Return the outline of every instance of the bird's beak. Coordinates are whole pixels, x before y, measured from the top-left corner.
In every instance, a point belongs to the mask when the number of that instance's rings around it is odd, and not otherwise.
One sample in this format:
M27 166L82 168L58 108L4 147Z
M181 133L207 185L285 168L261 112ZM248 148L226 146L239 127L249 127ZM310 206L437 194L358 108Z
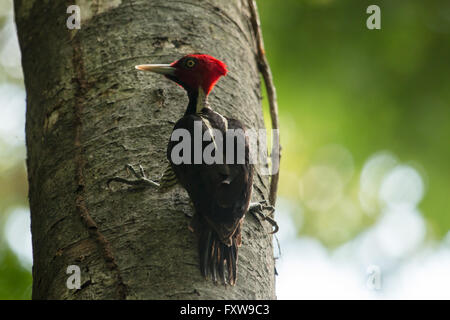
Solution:
M174 75L176 68L173 67L169 64L145 64L141 65L136 65L135 68L142 71L149 71L165 75Z

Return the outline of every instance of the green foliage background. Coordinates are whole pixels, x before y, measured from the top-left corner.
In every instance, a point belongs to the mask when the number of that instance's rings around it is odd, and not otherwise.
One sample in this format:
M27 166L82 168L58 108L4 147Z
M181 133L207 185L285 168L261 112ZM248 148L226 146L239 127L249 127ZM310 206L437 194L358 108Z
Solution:
M450 187L450 124L450 5L450 1L396 0L375 1L353 0L262 0L258 2L267 54L273 71L279 99L282 144L283 149L279 198L293 204L294 221L301 216L302 221L299 233L317 238L331 249L351 239L376 222L380 210L368 215L359 203L360 174L366 160L375 153L385 150L395 155L399 160L416 168L425 180L425 195L419 207L427 222L427 239L440 239L450 230L450 216L447 203ZM24 147L12 147L0 135L0 299L26 299L31 297L31 266L21 261L9 247L4 236L4 225L13 208L27 206L27 192ZM322 163L335 167L345 178L342 198L325 209L314 210L307 206L308 190L302 190L301 182L309 168ZM366 26L366 9L371 3L381 6L382 30L368 30ZM22 80L7 75L4 68L0 64L0 83L15 83L23 87ZM12 10L9 2L0 7L3 12ZM0 29L7 22L4 14L0 19ZM264 100L267 120L267 104ZM0 41L0 48L6 44Z
M258 1L268 57L271 63L279 96L283 153L280 196L303 205L298 190L298 181L306 169L315 163L316 151L329 144L341 145L351 152L356 172L359 173L366 159L377 151L388 150L402 161L413 165L425 177L426 193L420 207L428 223L430 237L441 238L450 229L450 217L447 200L450 188L450 125L450 1L422 1L418 0L380 1L287 0L282 1ZM326 219L305 211L302 232L318 237L332 247L352 237L374 221L377 215L370 217L358 209L357 193L359 186L359 174L354 174L352 180L346 185L346 194L356 208L351 218L337 208L325 213ZM367 30L366 25L366 8L373 3L381 6L382 30ZM321 225L328 217L335 226Z

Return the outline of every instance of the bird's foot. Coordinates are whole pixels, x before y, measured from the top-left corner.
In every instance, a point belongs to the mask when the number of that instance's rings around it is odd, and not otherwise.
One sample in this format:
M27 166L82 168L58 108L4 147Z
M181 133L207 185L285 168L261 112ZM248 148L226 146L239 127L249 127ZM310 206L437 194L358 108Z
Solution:
M248 211L255 216L258 220L259 222L259 218L266 221L270 223L273 229L274 230L270 233L273 234L277 232L278 232L279 228L277 222L271 217L273 214L275 210L274 206L270 205L268 201L266 200L262 200L262 201L254 203L250 203ZM270 212L266 215L263 212L267 210Z
M111 182L115 182L124 183L129 185L145 187L154 187L159 188L160 184L152 180L148 179L142 166L140 164L139 167L139 172L136 171L132 165L128 164L125 167L128 173L132 173L136 178L135 180L130 180L119 177L118 176L108 179L107 184L109 188Z

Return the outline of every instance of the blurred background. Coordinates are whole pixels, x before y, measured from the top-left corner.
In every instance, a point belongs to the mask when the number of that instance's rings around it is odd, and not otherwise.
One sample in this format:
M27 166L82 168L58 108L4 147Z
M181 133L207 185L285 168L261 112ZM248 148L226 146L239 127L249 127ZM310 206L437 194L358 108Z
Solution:
M258 2L267 53L275 79L280 106L281 142L283 147L277 213L280 230L274 243L277 260L277 295L279 299L351 298L364 299L397 299L426 298L450 299L450 219L449 204L450 176L450 2L434 0L365 1L361 0L267 0ZM29 299L31 295L31 275L32 257L25 160L25 93L11 0L1 0L0 5L0 299ZM381 30L368 30L366 8L375 3L381 8ZM267 102L264 100L265 118L270 123Z

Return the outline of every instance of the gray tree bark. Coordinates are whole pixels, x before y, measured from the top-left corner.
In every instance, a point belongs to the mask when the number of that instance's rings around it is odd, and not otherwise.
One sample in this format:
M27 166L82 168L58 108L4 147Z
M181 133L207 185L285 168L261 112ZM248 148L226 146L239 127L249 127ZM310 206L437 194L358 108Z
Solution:
M26 136L33 247L33 299L274 299L274 261L270 226L247 214L243 232L243 244L239 252L238 278L236 287L216 285L202 277L199 270L196 238L187 228L192 210L186 191L178 187L166 194L114 184L111 189L107 188L106 180L117 175L127 177L124 164L142 165L150 178L158 179L166 164L166 147L174 122L184 114L188 99L182 89L160 76L136 72L133 65L145 63L169 63L188 53L201 52L217 57L228 65L230 73L219 81L210 98L211 106L220 113L242 120L249 128L264 128L261 104L260 81L256 58L256 45L247 2L243 0L155 0L151 1L135 0L75 0L71 1L15 0L15 10L27 95ZM70 30L66 27L67 7L74 4L81 6L81 30ZM269 182L267 177L256 173L252 201L267 199ZM68 265L78 265L81 269L81 289L75 290L66 287Z

